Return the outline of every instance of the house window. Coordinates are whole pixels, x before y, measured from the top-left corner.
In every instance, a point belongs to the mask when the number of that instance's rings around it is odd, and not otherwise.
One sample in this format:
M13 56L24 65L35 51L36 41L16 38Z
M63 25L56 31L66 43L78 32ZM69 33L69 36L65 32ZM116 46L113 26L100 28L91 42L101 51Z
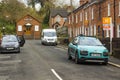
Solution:
M70 23L70 16L69 18L69 25Z
M72 37L72 31L70 26L69 31L70 37Z
M92 7L92 21L94 18L94 9Z
M72 22L74 22L74 15L72 15Z
M18 25L18 31L22 31L22 25Z
M85 35L87 35L87 28L85 26Z
M76 36L75 34L76 37L78 32L77 30L77 26L75 29L76 34L75 32Z
M52 24L54 24L54 19L52 17Z
M88 20L87 17L87 12L85 12L85 19Z
M94 24L94 36L96 36L96 26Z
M82 21L82 13L80 13L80 21Z
M119 11L118 16L120 16L120 1L119 4Z
M82 26L82 34L84 34L84 26Z
M79 34L81 34L81 27L79 27Z
M90 30L90 34L92 37L93 33L93 29L91 25Z
M88 36L90 36L90 27L88 27L87 29L88 33L87 31Z
M79 27L77 28L78 32L77 34L79 35Z
M78 17L76 13L76 23L78 23Z
M110 4L108 4L108 16L110 16Z
M117 37L120 37L120 25L118 25L117 31L118 29L117 33Z
M56 22L60 22L61 20L60 16L57 16L56 18Z

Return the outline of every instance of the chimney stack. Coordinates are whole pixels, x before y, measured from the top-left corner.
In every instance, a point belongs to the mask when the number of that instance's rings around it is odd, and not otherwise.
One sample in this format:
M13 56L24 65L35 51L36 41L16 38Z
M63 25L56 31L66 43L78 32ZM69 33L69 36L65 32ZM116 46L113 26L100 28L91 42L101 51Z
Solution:
M90 1L88 0L81 0L79 1L80 5L80 6Z

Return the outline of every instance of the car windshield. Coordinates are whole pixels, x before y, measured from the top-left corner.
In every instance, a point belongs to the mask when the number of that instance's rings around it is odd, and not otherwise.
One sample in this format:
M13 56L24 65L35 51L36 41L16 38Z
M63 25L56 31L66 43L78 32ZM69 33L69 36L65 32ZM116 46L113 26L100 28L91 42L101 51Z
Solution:
M44 32L44 36L48 37L52 37L56 36L56 33L54 32Z
M3 37L2 41L5 42L17 42L18 41L16 37L14 36L5 36L7 37Z
M100 39L88 37L80 37L79 40L78 44L81 45L94 46L102 46L102 43L98 40Z

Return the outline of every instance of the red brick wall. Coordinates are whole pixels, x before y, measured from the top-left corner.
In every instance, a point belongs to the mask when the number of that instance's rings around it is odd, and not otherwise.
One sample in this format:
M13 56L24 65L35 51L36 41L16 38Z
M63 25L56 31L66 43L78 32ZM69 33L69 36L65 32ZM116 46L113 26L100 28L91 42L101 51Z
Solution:
M60 22L57 22L60 24L59 27L62 27L65 21L64 18L59 15L56 16L54 17L50 17L50 23L49 23L51 28L54 26L52 25L56 23L56 18L59 16L60 18Z
M25 30L26 29L25 26L25 24L29 23L32 24L31 33L30 35L34 37L32 38L39 39L40 39L41 34L41 30L42 26L41 26L40 22L39 22L35 19L32 17L28 15L18 21L16 25L16 29L17 35L25 35L24 29ZM35 25L39 25L39 31L34 31L34 29ZM22 27L22 31L18 31L18 25L21 25ZM28 18L33 20L28 20L28 21L24 19L28 19L26 18L30 17Z

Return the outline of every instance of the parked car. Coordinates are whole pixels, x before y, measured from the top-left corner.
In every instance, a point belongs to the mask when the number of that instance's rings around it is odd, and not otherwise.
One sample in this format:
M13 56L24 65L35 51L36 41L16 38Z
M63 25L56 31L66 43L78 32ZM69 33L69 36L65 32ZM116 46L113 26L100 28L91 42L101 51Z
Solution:
M90 61L97 62L101 62L105 64L106 64L108 63L109 53L107 49L108 48L103 47L105 46L100 42L100 40L94 37L92 37L78 36L74 38L72 42L71 41L68 47L68 58L69 60L73 58L75 59L75 63L77 63L77 64L81 62Z
M0 50L2 53L5 52L16 52L20 53L20 46L19 41L16 35L4 35L1 40L0 49Z
M17 35L20 45L20 47L23 47L25 43L25 39L23 35Z

